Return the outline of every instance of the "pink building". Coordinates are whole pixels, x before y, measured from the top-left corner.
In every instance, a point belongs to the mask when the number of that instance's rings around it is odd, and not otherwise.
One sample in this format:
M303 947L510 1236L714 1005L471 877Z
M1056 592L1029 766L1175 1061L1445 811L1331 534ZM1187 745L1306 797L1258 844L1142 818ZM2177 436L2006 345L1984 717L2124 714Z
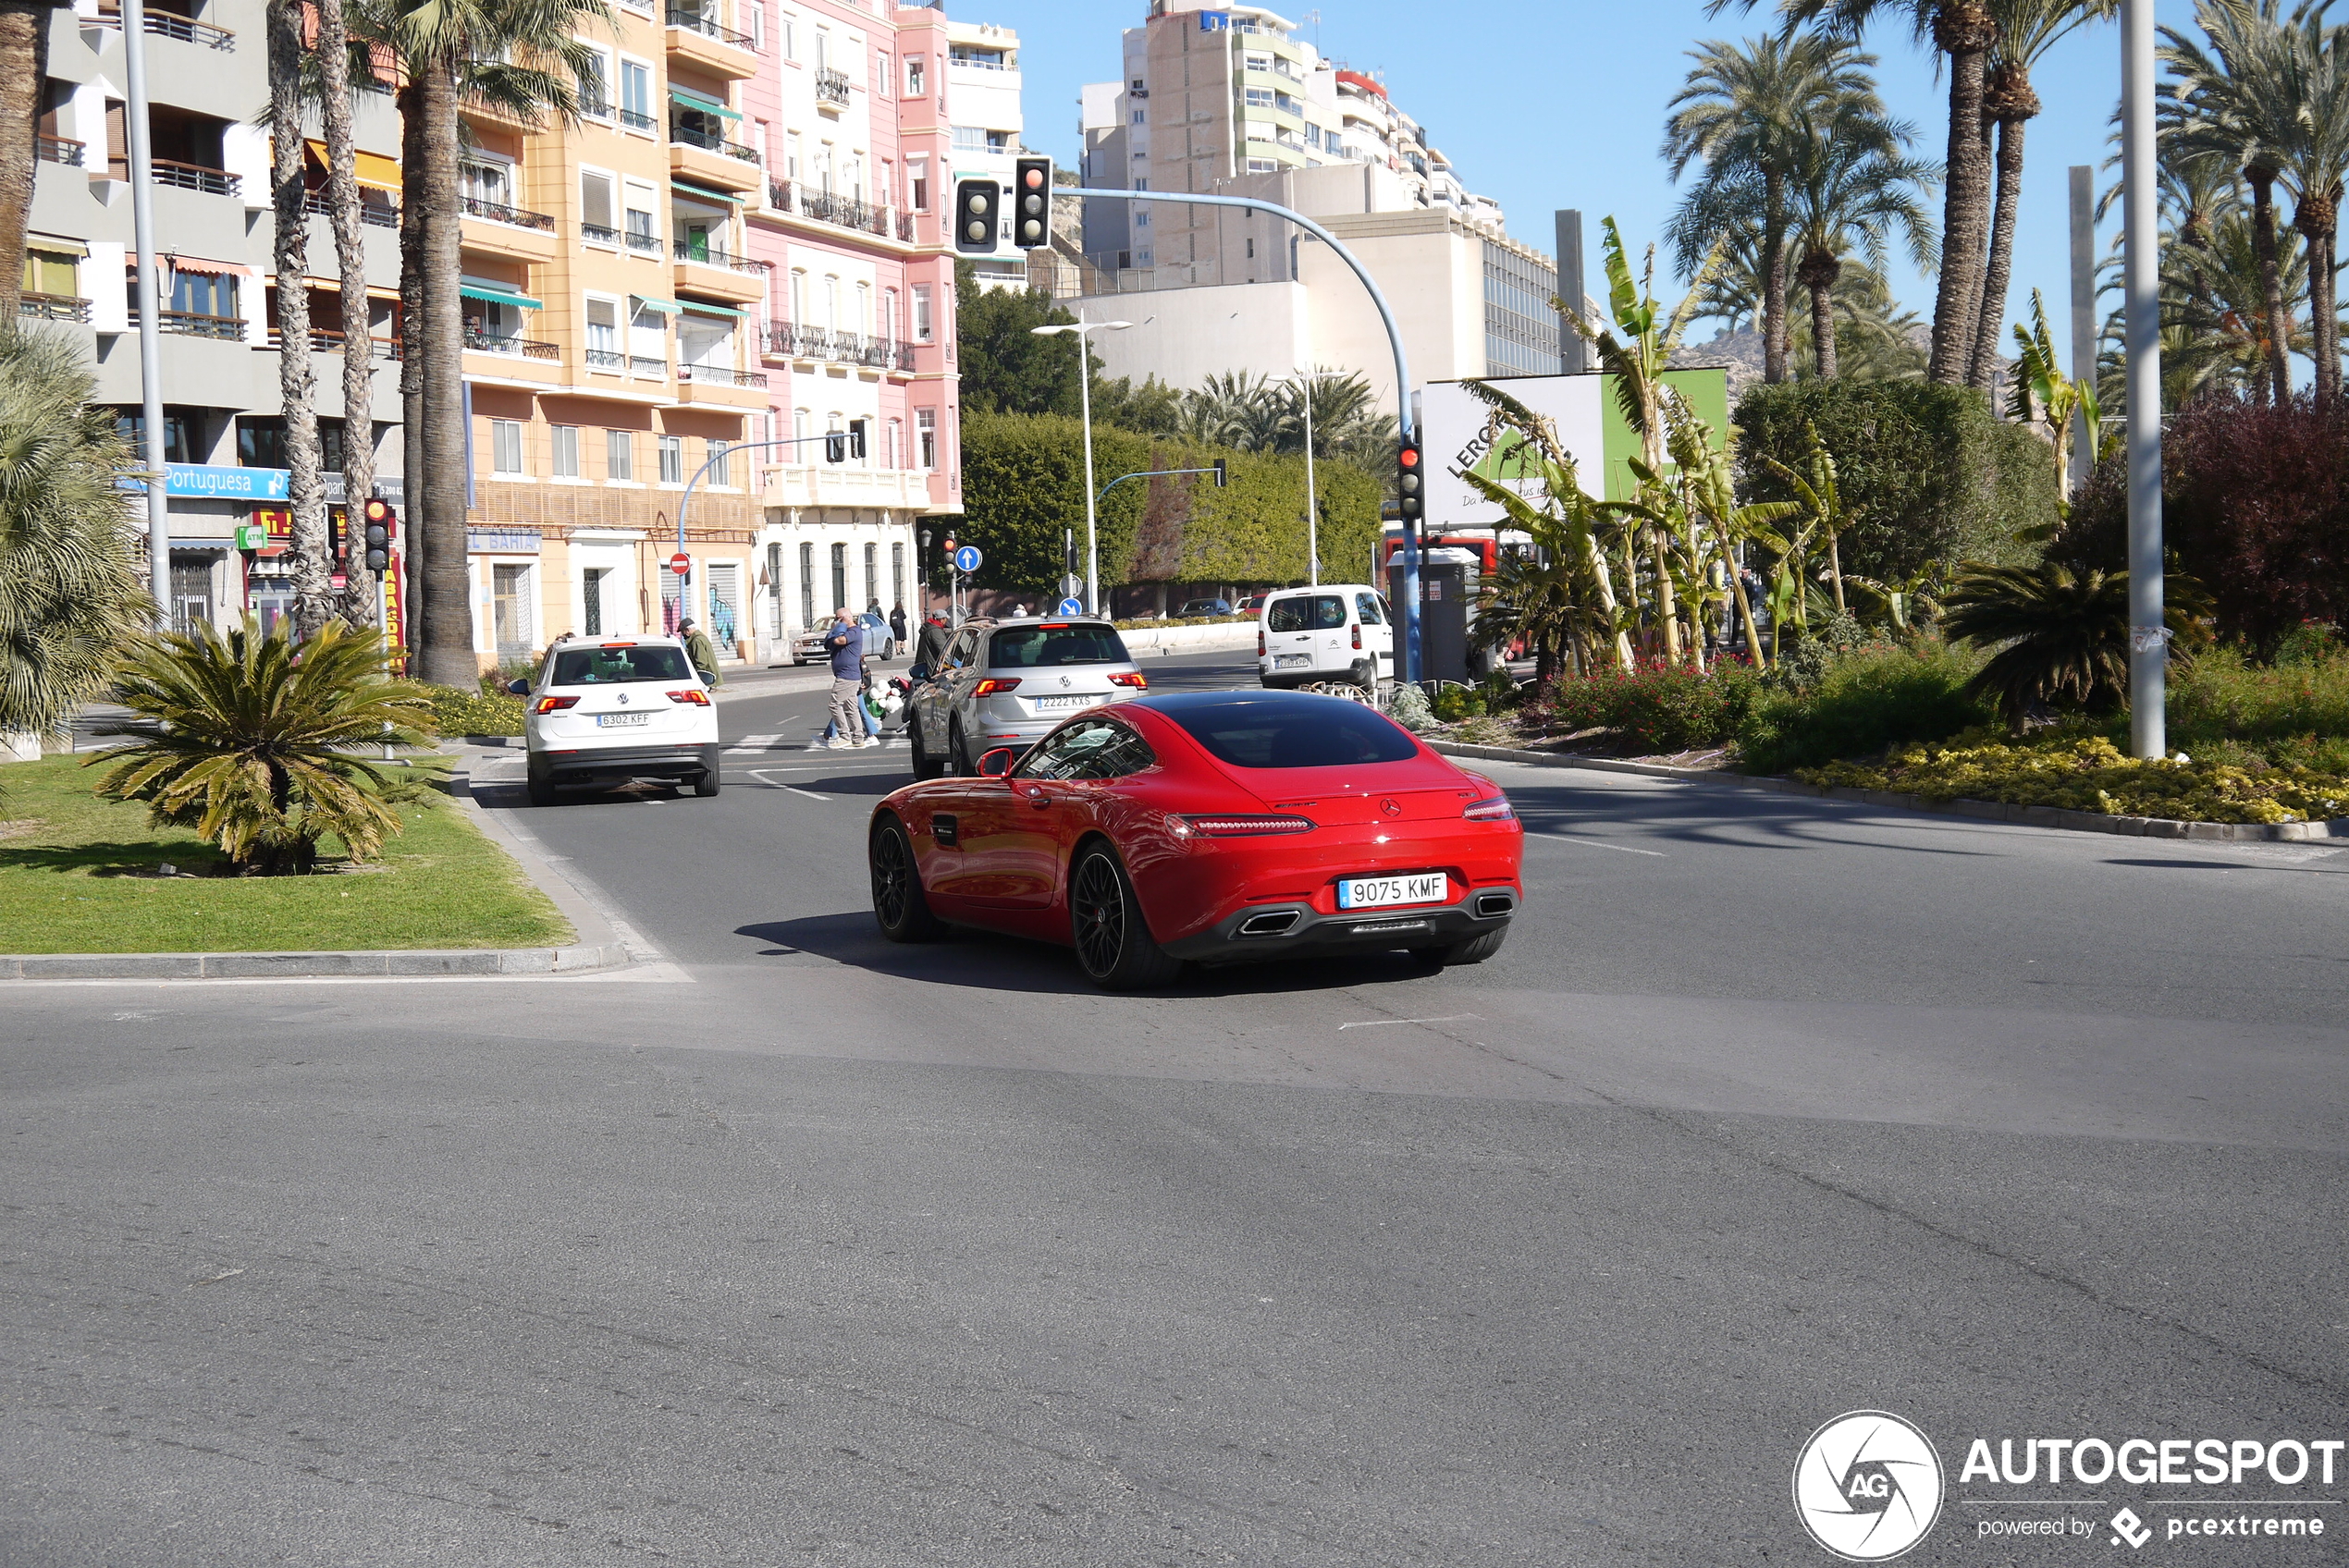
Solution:
M751 257L769 264L756 337L767 383L769 439L861 434L863 456L828 463L821 441L764 453L758 576L771 639L822 621L836 606L921 608L919 533L928 519L961 510L953 254L941 227L953 177L946 14L931 6L872 9L855 0L757 0L745 6L761 31L757 75L741 83L741 113L767 171L763 190L743 206Z

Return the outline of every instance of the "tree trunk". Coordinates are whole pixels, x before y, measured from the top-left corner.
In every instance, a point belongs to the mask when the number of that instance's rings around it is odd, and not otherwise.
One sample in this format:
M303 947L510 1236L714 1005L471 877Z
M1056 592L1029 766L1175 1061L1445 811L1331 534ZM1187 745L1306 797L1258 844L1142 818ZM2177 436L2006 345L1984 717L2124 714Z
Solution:
M1765 267L1763 304L1765 384L1777 385L1788 379L1788 289L1783 213L1783 176L1772 170L1765 175Z
M2025 99L2034 111L2038 102L2017 67L2001 71L1995 96L2001 113L1997 121L1996 190L1989 251L1968 382L1987 394L1992 388L2004 325L2005 303L2010 284L2012 243L2021 192L2027 116L2014 111Z
M2338 400L2341 389L2340 349L2334 270L2338 197L2308 194L2297 202L2294 224L2306 239L2311 312L2311 353L2315 365L2314 385L2316 403L2329 409Z
M1738 614L1743 629L1751 660L1757 671L1767 667L1759 640L1758 630L1727 528L1716 522L1716 530Z
M304 140L301 112L301 72L305 15L301 0L271 0L266 15L275 245L284 449L288 467L296 636L305 639L316 633L332 616L328 527L324 497L311 361Z
M473 645L466 517L466 430L463 411L461 308L459 296L460 250L457 90L453 75L445 61L423 72L424 269L420 330L411 329L424 360L422 523L427 552L423 597L427 613L421 674L428 681L473 690L481 668Z
M1835 605L1839 614L1848 613L1845 600L1843 576L1840 569L1839 542L1838 535L1831 533L1828 536L1829 561Z
M2242 171L2253 192L2253 234L2265 309L2270 392L2279 408L2290 400L2289 337L2290 322L2283 295L2273 193L2274 169L2254 163ZM2093 467L2097 454L2090 453L2084 459Z
M1832 381L1839 374L1836 329L1832 313L1833 288L1839 278L1841 264L1839 259L1826 250L1807 250L1798 269L1801 281L1810 295L1817 374L1821 381Z
M377 619L376 576L365 570L363 504L373 492L375 478L372 337L359 190L356 181L350 79L350 46L342 0L315 0L318 27L316 49L320 66L323 121L328 163L328 204L338 259L343 328L344 484L348 576L338 613L352 627L373 626Z
M1613 631L1613 643L1619 668L1630 671L1634 662L1629 634L1621 629L1619 606L1612 583L1608 566L1594 534L1585 533L1584 540L1597 588L1600 604Z
M430 553L422 524L421 482L426 469L424 442L425 409L424 358L419 333L424 315L422 300L425 269L424 128L425 112L421 83L410 77L399 90L398 104L401 120L401 207L399 233L400 262L400 376L404 525L400 541L404 645L410 650L409 673L418 673L413 653L423 646L429 620L423 582Z
M41 99L46 76L50 6L27 0L0 0L0 329L16 325L20 302L26 232L37 171L36 142Z
M1666 664L1678 666L1681 650L1676 596L1666 554L1664 530L1659 526L1649 530L1652 562L1656 574L1658 616L1663 643L1663 655Z
M1998 31L1980 0L1944 0L1933 22L1936 45L1949 55L1950 80L1949 140L1944 229L1928 378L1943 385L1962 385L1970 373L1982 285L1990 191L1989 149L1984 139L1983 106L1986 56Z

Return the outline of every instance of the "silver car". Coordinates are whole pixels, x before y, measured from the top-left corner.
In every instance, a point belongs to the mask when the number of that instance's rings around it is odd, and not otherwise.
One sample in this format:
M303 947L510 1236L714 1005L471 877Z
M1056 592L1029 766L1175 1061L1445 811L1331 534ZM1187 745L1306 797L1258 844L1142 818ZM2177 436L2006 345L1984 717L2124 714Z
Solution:
M896 642L886 619L868 609L855 619L864 634L864 652L877 661L886 661L896 656ZM813 662L828 662L831 653L823 644L823 639L830 635L834 623L827 619L817 628L797 631L792 642L792 662L795 667Z
M1094 618L1028 618L968 621L952 635L938 668L912 688L906 727L916 778L933 778L949 772L976 776L978 757L998 747L1023 751L1074 711L1142 695L1149 686L1113 624Z

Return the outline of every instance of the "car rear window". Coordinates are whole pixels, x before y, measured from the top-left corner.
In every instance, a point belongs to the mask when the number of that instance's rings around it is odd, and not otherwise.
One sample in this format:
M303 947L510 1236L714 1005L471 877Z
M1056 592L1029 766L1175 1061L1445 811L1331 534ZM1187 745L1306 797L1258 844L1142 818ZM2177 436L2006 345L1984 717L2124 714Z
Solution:
M1168 716L1219 760L1232 766L1253 768L1302 768L1407 761L1418 754L1416 741L1397 725L1363 704L1335 698L1310 701L1238 698L1228 704L1187 705L1168 710Z
M610 648L594 647L562 650L556 654L551 684L558 686L688 680L697 680L681 650L672 645L647 644Z
M994 632L989 643L988 663L990 668L1025 668L1128 663L1131 659L1115 628L1105 623L1078 622L1004 629Z
M1345 603L1341 597L1334 594L1303 595L1273 601L1267 613L1266 629L1273 632L1291 632L1344 628L1347 623Z

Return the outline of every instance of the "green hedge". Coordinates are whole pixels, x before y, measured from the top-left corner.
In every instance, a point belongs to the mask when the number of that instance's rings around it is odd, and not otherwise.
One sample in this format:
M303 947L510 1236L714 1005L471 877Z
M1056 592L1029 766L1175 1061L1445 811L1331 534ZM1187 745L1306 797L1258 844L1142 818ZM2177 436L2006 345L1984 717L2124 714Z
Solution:
M2058 519L2051 448L2027 429L1998 420L1979 392L1915 381L1867 383L1803 381L1752 388L1738 404L1740 496L1750 501L1792 499L1791 491L1764 459L1771 457L1802 472L1811 446L1805 424L1814 425L1837 463L1842 496L1856 519L1840 538L1844 570L1889 582L1908 577L1931 560L2022 563L2032 556L2011 537L2020 528L2053 524Z
M1306 581L1304 459L1246 453L1096 425L1094 433L1094 472L1101 484L1131 472L1208 467L1220 457L1229 465L1229 486L1218 490L1208 474L1155 478L1119 484L1101 506L1097 523L1102 583L1108 586L1138 582L1285 582ZM964 518L953 529L957 543L978 545L987 557L978 585L1014 590L1055 583L1063 571L1064 530L1074 529L1081 545L1085 523L1083 432L1080 421L1062 416L971 412L963 426ZM1380 482L1350 464L1330 460L1315 465L1320 553L1325 577L1348 580L1347 563L1367 562L1379 529Z

